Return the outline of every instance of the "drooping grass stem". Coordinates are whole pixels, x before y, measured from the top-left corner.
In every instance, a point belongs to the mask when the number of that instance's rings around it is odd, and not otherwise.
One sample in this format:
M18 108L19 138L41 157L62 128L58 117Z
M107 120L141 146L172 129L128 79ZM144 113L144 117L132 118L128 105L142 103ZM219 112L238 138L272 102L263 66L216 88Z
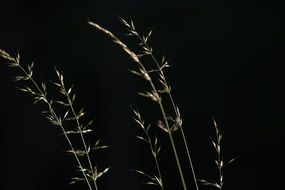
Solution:
M174 142L171 130L169 123L164 107L162 103L162 97L160 96L158 91L153 82L151 77L149 75L147 70L143 64L140 60L138 55L128 48L126 44L125 44L117 37L111 32L108 30L93 22L88 21L88 23L106 34L111 38L113 42L117 44L131 57L134 62L136 62L141 70L141 74L144 79L148 81L152 89L152 93L149 93L153 100L157 102L161 111L164 122L167 129L171 144L172 149L174 153L175 158L179 172L181 180L183 187L184 190L188 190L187 189L183 173L180 162L175 143Z

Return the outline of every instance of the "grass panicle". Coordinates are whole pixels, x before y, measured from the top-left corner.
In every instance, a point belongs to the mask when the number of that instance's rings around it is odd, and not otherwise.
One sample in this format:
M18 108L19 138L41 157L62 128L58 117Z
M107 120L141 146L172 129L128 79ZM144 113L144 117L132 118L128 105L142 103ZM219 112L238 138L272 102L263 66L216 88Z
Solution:
M221 142L223 135L221 128L219 128L216 122L213 117L213 122L215 130L215 139L212 139L211 137L211 142L214 148L216 154L215 161L214 159L218 172L218 179L216 180L206 180L202 179L198 181L200 181L202 185L211 186L221 190L223 189L224 181L223 171L226 166L234 161L237 158L234 158L226 162L223 161L221 149Z
M85 116L86 112L82 109L78 111L74 108L74 104L76 95L73 91L73 87L67 88L64 82L64 75L55 68L55 70L57 77L57 81L51 82L56 88L62 98L57 100L51 99L48 96L48 92L46 83L42 82L38 82L34 79L33 75L33 71L34 63L28 65L26 70L20 63L20 57L19 53L15 58L3 50L0 50L0 56L9 61L8 66L16 68L22 71L22 75L16 76L14 81L29 81L30 86L25 86L18 88L20 90L31 95L34 104L42 103L46 106L41 113L49 120L51 124L56 126L60 128L70 148L67 152L72 154L75 158L77 163L78 170L82 173L82 177L76 177L72 178L71 184L77 182L81 181L85 181L87 185L90 190L98 190L96 180L109 170L109 168L105 168L102 172L98 172L97 167L92 165L90 155L90 151L95 149L102 148L106 148L106 146L99 146L99 141L94 145L96 146L92 148L86 143L84 135L92 131L90 127L93 121L92 120L85 124L81 123L81 118ZM79 135L84 149L77 149L73 143L70 136L74 134ZM70 130L70 128L65 125L72 126L71 122L75 122L75 126L76 126L74 130ZM85 167L85 163L86 163L84 159L87 159L88 165L89 166ZM60 110L64 110L63 113L59 112L58 106L60 106Z

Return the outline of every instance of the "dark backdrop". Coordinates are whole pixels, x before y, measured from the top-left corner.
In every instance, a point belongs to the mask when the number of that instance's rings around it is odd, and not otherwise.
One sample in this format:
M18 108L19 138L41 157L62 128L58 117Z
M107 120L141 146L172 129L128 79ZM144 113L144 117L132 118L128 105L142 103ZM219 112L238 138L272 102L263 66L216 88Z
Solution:
M215 117L218 124L224 131L223 152L226 160L238 156L237 160L225 170L225 189L239 190L244 189L252 190L277 189L283 183L284 161L284 76L284 5L276 1L236 0L232 1L188 0L167 1L114 1L74 1L58 1L0 0L0 47L14 55L20 52L23 64L28 64L35 60L37 78L47 81L55 77L53 70L54 65L64 71L67 84L74 84L78 95L78 105L84 106L95 119L95 138L100 138L102 142L110 146L109 150L99 152L96 158L99 168L111 166L111 171L98 182L101 189L156 189L141 184L142 178L131 172L132 168L141 169L151 173L153 165L148 149L132 136L141 133L132 121L130 105L141 107L146 116L151 116L154 105L133 93L140 89L142 83L130 74L127 69L132 63L122 50L111 42L104 34L87 25L88 20L97 21L134 46L134 42L124 35L125 31L118 19L118 15L127 19L132 17L139 31L146 32L153 28L152 45L158 56L165 55L170 60L173 67L167 71L168 79L173 88L173 93L184 120L184 126L198 177L210 179L216 176L213 159L214 155L209 138L214 134L211 116ZM66 185L75 174L74 159L65 153L67 146L59 130L52 126L40 115L41 105L33 106L29 98L16 90L12 77L17 73L5 65L5 61L1 59L0 71L1 166L1 190L20 189L24 190L73 189L85 189L85 184ZM157 133L164 145L160 157L168 189L181 189L177 171L166 134ZM174 136L179 139L179 135Z

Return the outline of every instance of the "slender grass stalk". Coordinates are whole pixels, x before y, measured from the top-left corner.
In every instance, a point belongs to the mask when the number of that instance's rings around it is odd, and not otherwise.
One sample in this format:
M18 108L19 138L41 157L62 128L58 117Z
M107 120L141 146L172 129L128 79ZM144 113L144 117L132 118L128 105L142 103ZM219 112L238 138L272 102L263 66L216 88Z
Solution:
M195 184L196 190L199 190L198 184L194 168L190 154L190 152L188 146L187 140L186 140L184 131L182 125L180 125L179 128L181 132L183 140L183 141L186 151L189 163L193 177ZM175 116L177 119L182 121L180 114L178 110L178 107L175 105L172 94L171 95L171 90L167 90L166 92L168 95L171 101L172 106L176 116ZM156 58L154 57L153 52L154 51L150 51L150 55L156 64L158 68L160 73L162 76L163 81L166 85L166 79L163 71L159 65L159 64ZM147 42L142 40L142 39L138 34L139 39L144 43L146 47L150 50L150 48L147 43Z
M159 106L163 118L167 133L168 133L171 144L171 145L175 158L179 172L182 184L184 190L188 190L187 189L179 157L177 151L176 145L175 145L172 133L172 130L169 123L162 101L162 97L161 97L159 92L154 84L152 79L149 74L149 71L145 68L144 64L140 61L140 55L138 55L131 50L117 37L111 32L108 30L93 22L88 21L88 23L106 34L111 38L113 42L117 44L130 56L132 60L138 64L138 71L134 71L132 72L144 78L151 86L151 90L150 92L142 93L138 93L141 95L149 98L156 102ZM134 28L133 22L131 22L131 24ZM127 22L125 24L129 25ZM137 31L133 31L134 33Z
M196 190L199 190L198 184L194 168L190 154L187 141L185 137L184 131L182 125L182 120L177 106L175 105L171 91L171 88L168 87L167 81L163 71L163 67L160 66L160 64L155 56L154 56L152 48L148 45L148 39L151 35L152 33L152 29L149 33L147 37L142 37L136 30L133 25L129 25L125 20L121 18L121 20L127 27L130 32L139 39L141 47L146 51L146 55L149 55L157 66L157 71L160 75L161 77L162 83L166 88L165 93L167 93L171 102L173 110L175 111L175 117L178 122L177 123L182 135L183 141L186 151L189 163L193 177L195 184ZM164 63L164 59L163 57L162 66ZM181 121L181 124L179 124L179 121Z

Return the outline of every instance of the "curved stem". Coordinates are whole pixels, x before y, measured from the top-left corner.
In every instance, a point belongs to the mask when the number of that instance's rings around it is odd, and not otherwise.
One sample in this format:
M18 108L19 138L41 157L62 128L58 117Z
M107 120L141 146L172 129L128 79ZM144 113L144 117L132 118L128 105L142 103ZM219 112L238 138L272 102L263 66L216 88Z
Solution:
M71 100L69 95L66 90L64 84L62 84L68 101L69 106L74 117L76 121L77 127L79 130L81 140L83 144L85 153L87 158L90 169L90 170L92 173L93 176L93 168L89 153L89 151L87 147L85 139L81 130L81 125L79 121L78 117L74 109L73 104ZM98 189L97 184L95 179L93 179L93 181L95 189L96 190Z

